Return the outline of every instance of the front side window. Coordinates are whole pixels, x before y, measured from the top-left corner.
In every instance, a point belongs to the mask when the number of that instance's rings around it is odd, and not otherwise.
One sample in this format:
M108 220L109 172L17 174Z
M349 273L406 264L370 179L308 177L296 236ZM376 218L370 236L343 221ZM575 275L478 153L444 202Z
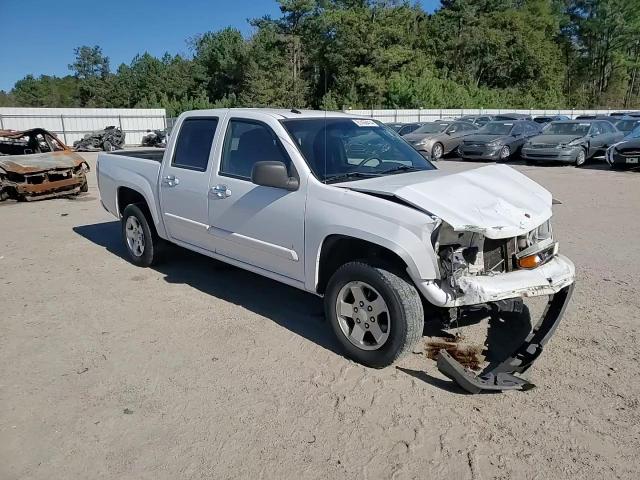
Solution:
M363 177L373 177L415 170L431 170L436 168L406 142L389 129L372 120L344 118L316 118L312 119L284 119L282 123L317 178L322 181L329 183L333 181L355 179Z
M230 119L225 136L220 173L244 179L250 179L254 165L261 161L276 161L283 162L290 170L290 160L284 149L274 133L268 126L260 122L241 119Z
M600 123L594 123L592 126L590 133L591 135L595 136L600 135L604 133Z
M171 165L175 167L203 172L207 170L208 162L216 129L218 122L218 118L187 118L183 123L180 129L177 140L174 154Z

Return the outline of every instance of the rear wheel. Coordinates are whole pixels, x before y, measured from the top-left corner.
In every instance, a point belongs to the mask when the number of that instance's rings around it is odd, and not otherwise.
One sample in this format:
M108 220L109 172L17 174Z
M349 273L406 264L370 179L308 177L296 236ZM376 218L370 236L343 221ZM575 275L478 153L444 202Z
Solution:
M411 351L422 335L424 323L424 314L420 296L412 284L400 276L383 267L374 266L365 262L358 261L348 263L339 268L330 279L325 296L325 313L331 324L337 339L350 358L365 365L376 368L386 367L406 353Z
M128 255L130 261L134 264L141 267L148 267L154 264L157 260L160 240L152 226L148 222L147 217L138 204L130 204L124 210L121 222L122 228L122 235Z

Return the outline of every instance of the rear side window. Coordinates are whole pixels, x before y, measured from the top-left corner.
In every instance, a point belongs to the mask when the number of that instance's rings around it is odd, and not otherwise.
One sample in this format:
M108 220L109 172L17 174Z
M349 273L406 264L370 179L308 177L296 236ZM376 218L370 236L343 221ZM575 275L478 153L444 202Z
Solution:
M220 173L250 180L254 164L261 161L282 161L290 170L290 160L284 149L274 133L267 125L255 121L235 119L231 119L225 136Z
M171 165L174 167L199 171L203 172L207 170L209 157L214 137L218 122L218 118L188 118L183 123L178 134L175 151Z

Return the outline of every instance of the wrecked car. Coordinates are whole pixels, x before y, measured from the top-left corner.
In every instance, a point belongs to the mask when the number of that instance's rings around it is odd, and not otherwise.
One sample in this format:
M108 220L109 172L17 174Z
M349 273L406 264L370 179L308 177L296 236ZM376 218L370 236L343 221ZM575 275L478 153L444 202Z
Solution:
M166 148L167 130L161 130L157 129L152 131L151 130L147 130L141 141L141 146L145 146L161 148Z
M52 133L40 128L22 131L0 130L0 199L33 200L72 195L88 191L88 187L86 174L89 170L89 165L81 156L71 150Z
M104 130L96 131L87 134L80 140L76 141L73 145L75 150L85 152L108 151L118 150L124 148L125 142L125 134L120 128L113 126L107 126Z
M608 147L621 140L624 135L610 121L596 120L579 120L577 121L563 121L553 122L546 126L540 135L530 138L522 148L522 156L528 164L532 164L543 161L572 163L576 166L582 166L591 158L606 152Z
M217 109L182 113L165 151L151 150L98 154L98 183L103 207L121 221L122 243L132 264L147 268L161 259L162 242L169 242L265 276L324 298L325 316L347 357L368 366L382 369L413 350L422 337L425 322L436 322L455 309L487 305L510 299L547 298L547 309L532 331L510 357L475 376L445 351L439 350L438 368L469 392L530 388L530 382L518 375L530 369L558 325L571 296L575 275L574 263L559 253L559 244L552 231L552 195L542 187L507 165L493 165L458 173L440 171L398 135L378 121L336 112L265 109Z

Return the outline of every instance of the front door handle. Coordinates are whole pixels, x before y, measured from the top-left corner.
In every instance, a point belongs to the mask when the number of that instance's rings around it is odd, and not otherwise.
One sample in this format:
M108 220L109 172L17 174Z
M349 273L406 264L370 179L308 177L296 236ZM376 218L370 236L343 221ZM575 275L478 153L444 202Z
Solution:
M210 193L217 198L222 199L226 198L230 196L231 196L232 192L227 186L228 185L219 184L210 188Z
M169 175L164 177L163 176L162 183L163 185L167 185L169 187L174 187L179 184L179 179L177 178L173 175Z

